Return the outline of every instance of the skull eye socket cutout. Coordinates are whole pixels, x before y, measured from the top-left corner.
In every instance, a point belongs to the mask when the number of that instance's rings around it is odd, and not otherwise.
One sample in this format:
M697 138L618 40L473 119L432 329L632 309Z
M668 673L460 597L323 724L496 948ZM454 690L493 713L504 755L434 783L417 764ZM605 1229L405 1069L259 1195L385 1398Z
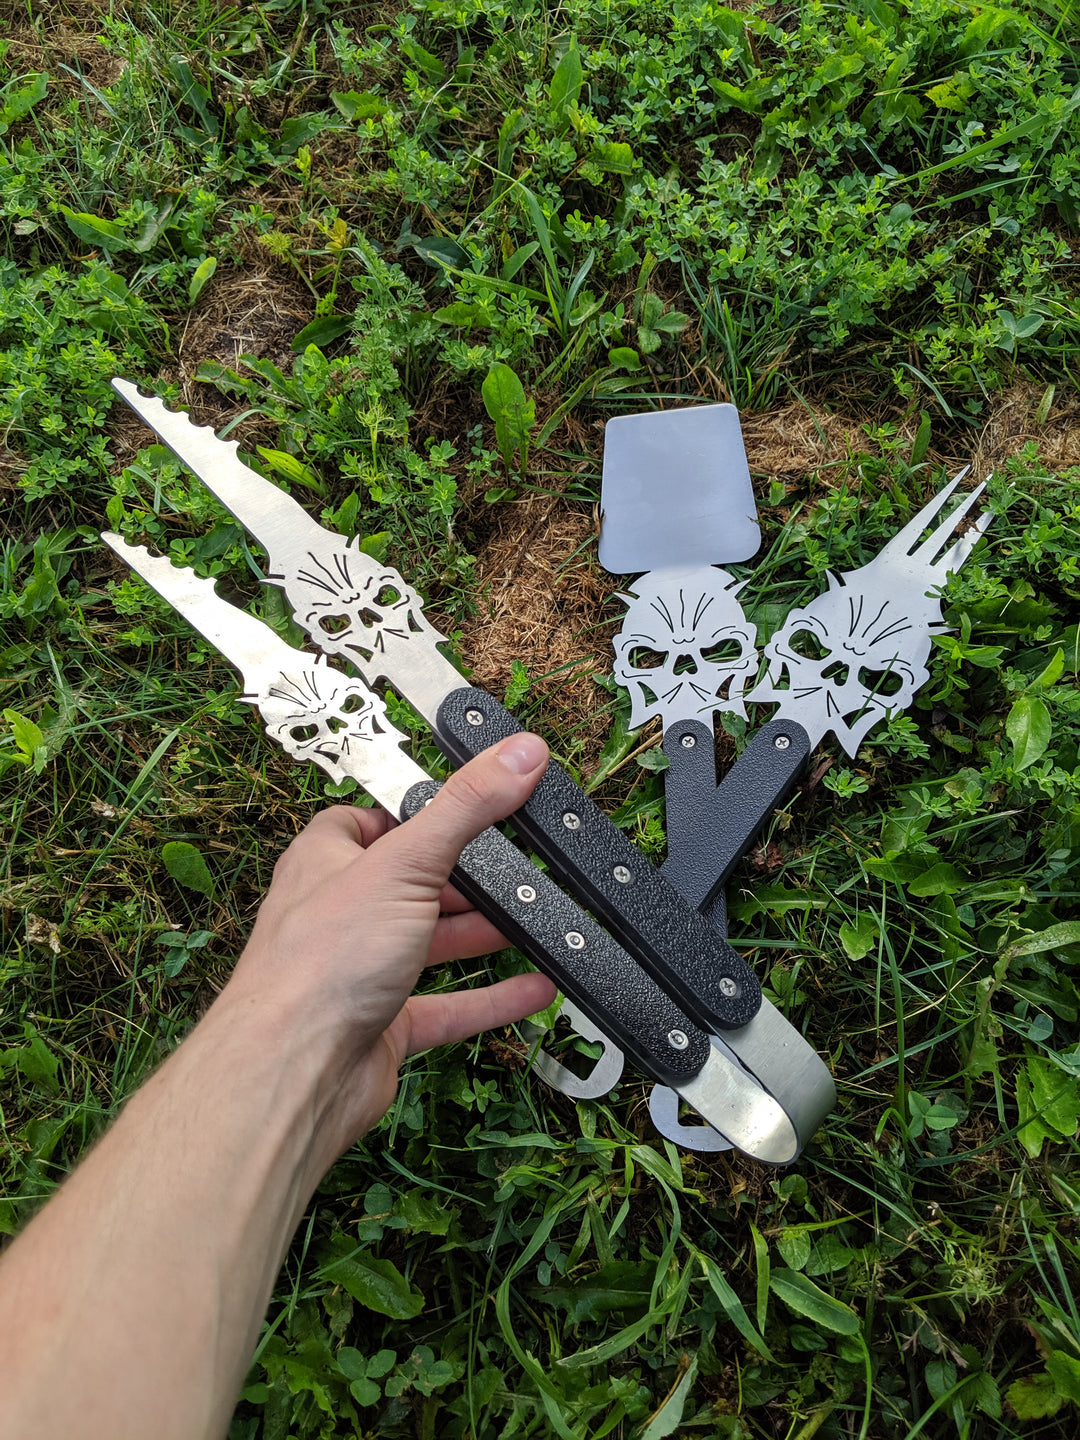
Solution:
M756 630L747 620L736 597L741 586L725 572L712 566L691 571L651 572L635 582L621 633L615 639L615 679L629 690L632 706L631 725L634 729L659 716L664 730L679 720L706 717L714 711L733 710L745 716L742 688L757 669Z
M864 686L871 695L891 697L900 693L904 685L904 679L896 669L890 668L879 671L862 666L858 673L859 684Z
M815 661L824 660L831 652L814 631L802 627L794 633L788 642L787 647L792 653L802 658Z
M626 660L629 667L638 670L656 669L665 665L667 658L667 653L653 650L646 646L634 646L627 653Z

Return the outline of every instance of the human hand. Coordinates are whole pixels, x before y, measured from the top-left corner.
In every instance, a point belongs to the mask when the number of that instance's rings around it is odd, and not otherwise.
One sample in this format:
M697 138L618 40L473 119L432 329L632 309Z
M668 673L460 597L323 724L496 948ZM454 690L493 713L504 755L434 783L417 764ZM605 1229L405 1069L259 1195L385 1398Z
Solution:
M425 810L401 826L383 811L340 806L319 814L280 857L249 942L219 1003L273 1013L304 1038L321 1069L325 1108L323 1131L333 1158L379 1120L394 1098L399 1066L406 1056L517 1020L551 1003L555 991L550 979L533 972L488 986L429 996L411 995L423 967L490 953L507 945L498 930L446 882L463 848L487 827L520 807L536 787L547 763L548 749L538 737L522 733L499 743L455 773Z

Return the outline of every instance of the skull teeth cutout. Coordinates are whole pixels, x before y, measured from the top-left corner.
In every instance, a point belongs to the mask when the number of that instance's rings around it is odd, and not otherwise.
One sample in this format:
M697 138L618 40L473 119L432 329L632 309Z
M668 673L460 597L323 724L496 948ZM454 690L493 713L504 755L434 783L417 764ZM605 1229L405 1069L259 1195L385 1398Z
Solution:
M747 680L756 674L758 658L755 646L756 628L749 623L736 596L743 586L720 568L708 566L687 570L652 571L635 582L622 629L615 639L614 678L631 693L631 727L637 729L655 716L660 716L664 730L681 719L698 718L719 710L732 710L746 718L743 693Z
M289 587L294 606L294 618L323 650L363 664L374 661L376 666L399 647L422 635L437 643L442 638L423 617L420 599L405 583L401 575L391 567L372 569L369 556L352 553L349 548L328 548L320 553L309 551ZM364 672L375 678L375 670Z
M347 776L342 761L386 732L385 707L377 695L327 665L317 664L292 674L282 673L259 702L267 734L297 759L317 763L338 784Z

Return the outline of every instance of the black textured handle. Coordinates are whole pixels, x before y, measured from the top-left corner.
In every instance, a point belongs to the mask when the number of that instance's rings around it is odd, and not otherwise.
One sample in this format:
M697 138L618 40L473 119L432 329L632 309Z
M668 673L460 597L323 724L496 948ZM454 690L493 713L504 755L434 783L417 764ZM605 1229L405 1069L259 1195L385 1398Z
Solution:
M760 1009L760 985L747 964L652 866L558 766L550 764L528 803L511 818L516 831L543 857L559 881L569 886L675 1001L710 1029L742 1028ZM492 744L523 729L513 716L491 696L470 687L451 694L439 708L436 732L440 745L454 762L463 763Z
M651 978L600 926L581 910L498 831L491 828L466 847L453 874L453 883L586 1013L592 1021L648 1074L675 1087L692 1079L706 1063L711 1047L708 1035L691 1022ZM401 818L415 815L439 789L435 781L420 782L405 795Z
M670 726L664 738L664 750L670 762L665 775L668 857L660 873L692 904L705 911L721 890L733 868L793 782L813 747L805 728L791 721L773 720L756 732L717 788L711 728L693 720Z

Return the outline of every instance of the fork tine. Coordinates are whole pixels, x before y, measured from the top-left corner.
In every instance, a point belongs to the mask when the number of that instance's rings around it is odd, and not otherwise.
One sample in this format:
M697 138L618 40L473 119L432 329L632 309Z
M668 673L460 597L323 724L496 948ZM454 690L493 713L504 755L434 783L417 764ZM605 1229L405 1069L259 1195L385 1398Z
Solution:
M946 543L958 523L967 516L977 503L985 488L984 482L963 497L962 501L941 522L926 540L911 552L911 561L935 569L934 555ZM958 475L957 481L963 477Z
M935 567L944 575L958 571L969 557L977 542L985 533L994 518L994 512L987 509L941 558Z
M923 531L930 525L946 504L961 481L967 473L969 467L965 467L955 478L946 485L890 540L880 553L894 555L902 554L906 556L917 543Z

